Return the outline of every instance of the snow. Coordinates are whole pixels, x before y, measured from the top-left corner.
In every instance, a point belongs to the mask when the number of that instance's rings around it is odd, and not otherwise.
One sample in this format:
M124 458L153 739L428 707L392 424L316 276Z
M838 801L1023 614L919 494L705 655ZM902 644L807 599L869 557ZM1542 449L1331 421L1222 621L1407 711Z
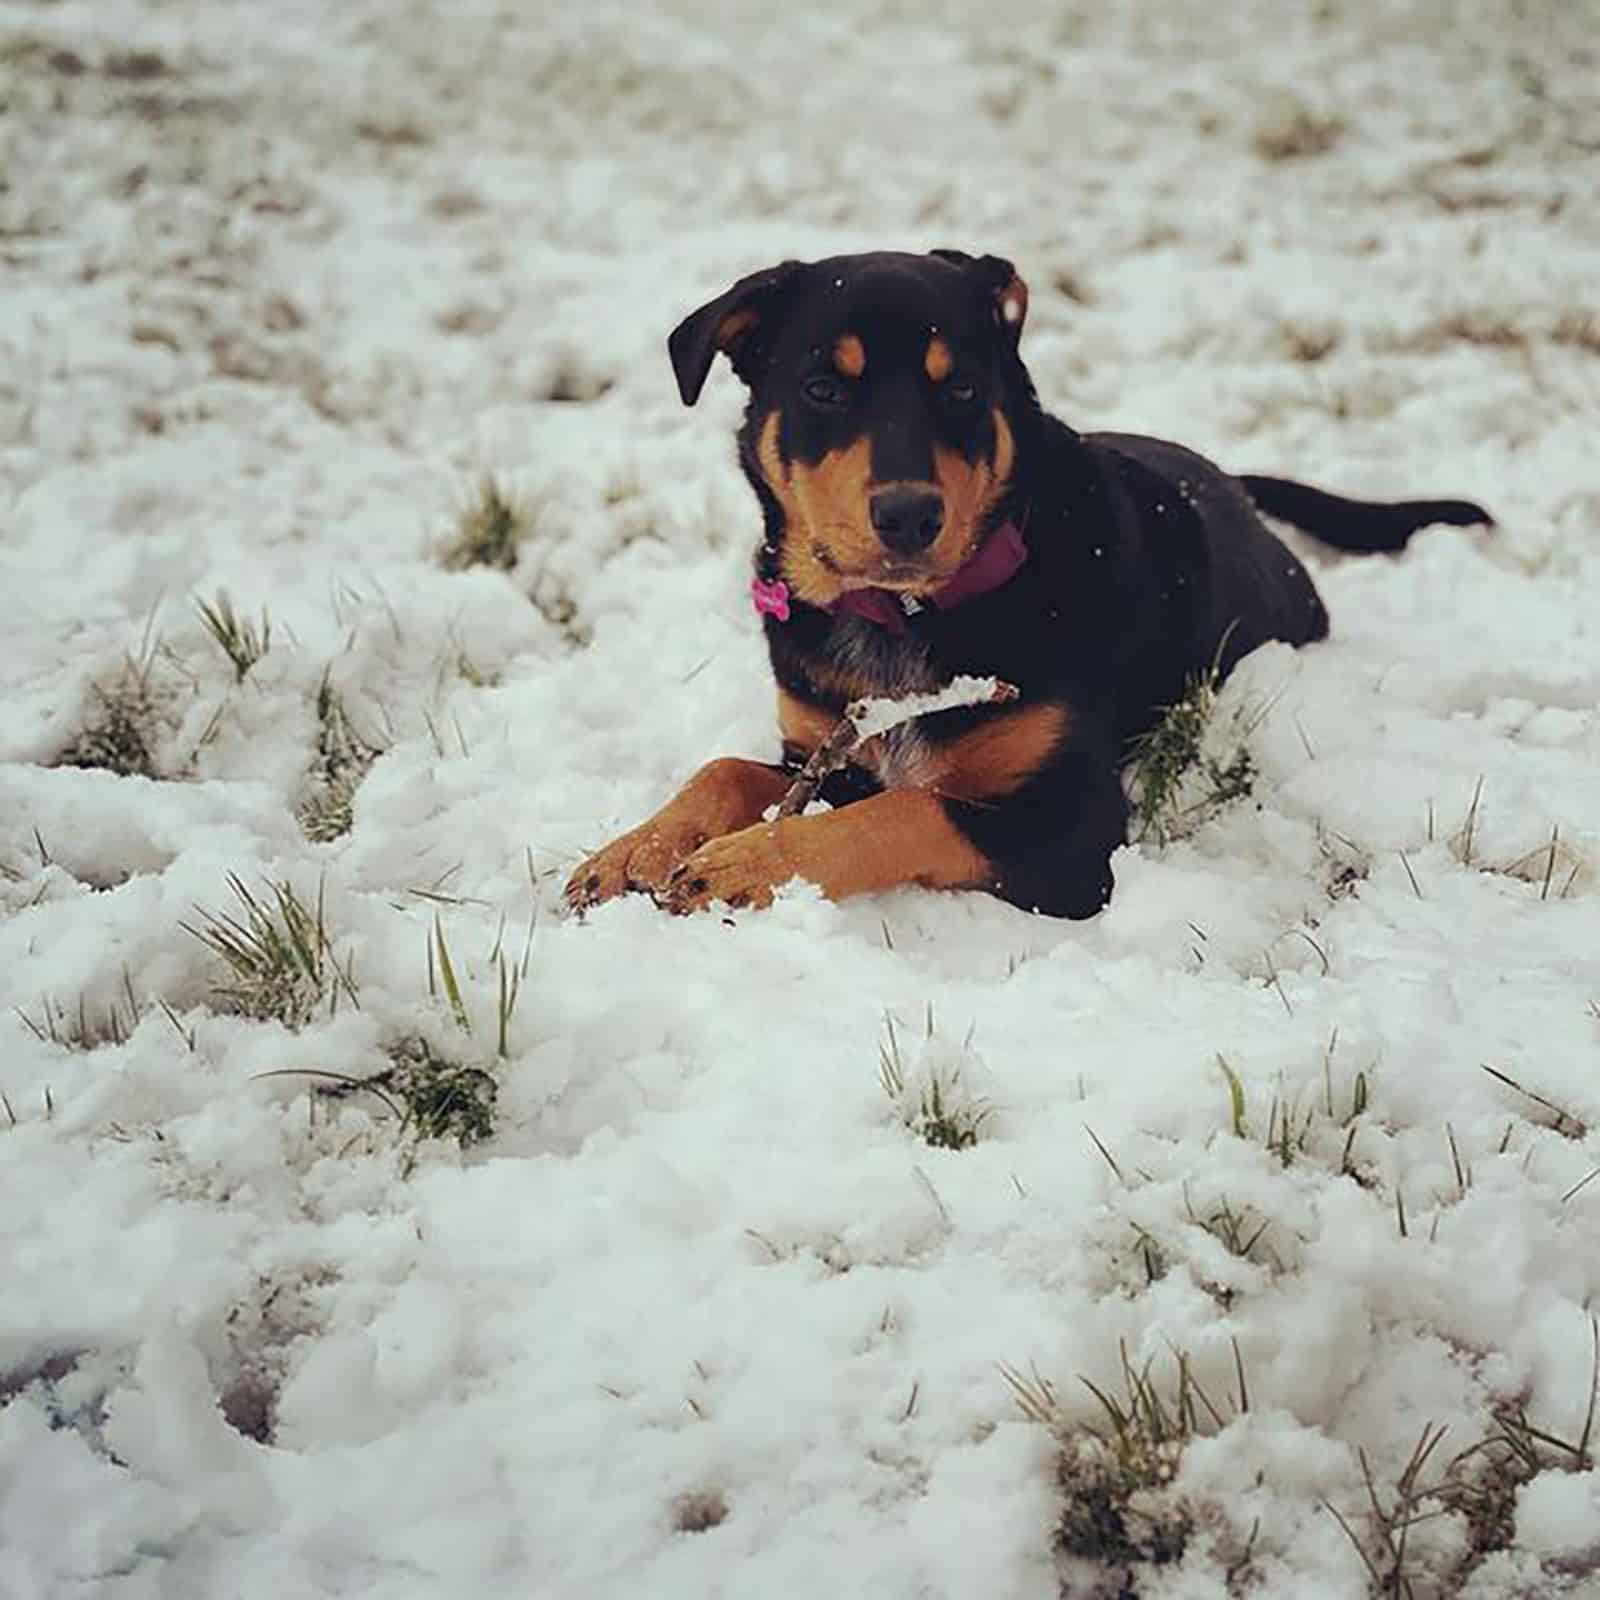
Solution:
M1123 1395L1118 1347L1165 1386L1180 1349L1226 1425L1205 1421L1157 1505L1191 1520L1183 1559L1135 1574L1146 1595L1360 1596L1369 1576L1327 1505L1376 1553L1360 1453L1387 1503L1425 1425L1445 1427L1426 1485L1513 1409L1559 1440L1584 1433L1600 1266L1600 993L1600 532L1595 45L1585 8L1479 4L1107 8L828 0L786 13L668 0L653 8L153 0L0 5L0 549L12 612L0 665L0 1596L277 1597L1116 1594L1121 1571L1057 1551L1059 1443L1019 1409L998 1364L1050 1383L1064 1435L1106 1420L1079 1377ZM1075 424L1171 435L1236 469L1291 473L1355 493L1469 495L1494 508L1498 531L1430 530L1399 560L1309 554L1335 625L1325 646L1258 651L1222 699L1275 705L1252 736L1257 790L1182 841L1122 851L1114 903L1092 923L1052 923L979 896L905 891L835 907L792 885L770 911L671 920L641 898L562 918L564 874L716 753L775 754L770 685L745 589L757 519L729 445L742 397L724 366L694 412L678 405L663 343L675 319L743 273L787 256L947 245L1007 255L1030 285L1023 348L1046 403ZM1413 1526L1406 1561L1417 1595L1596 1595L1596 1471L1548 1445L1485 1549L1459 1506ZM218 962L184 927L232 906L227 874L316 894L360 1001L295 1033L220 1008ZM497 1132L485 1145L411 1141L373 1096L313 1097L314 1073L377 1073L405 1037L497 1075ZM318 692L326 680L371 750L347 835L311 844L296 815L318 782ZM487 473L519 501L531 529L513 572L446 572L433 555ZM930 1148L877 1076L891 1016L914 1100L937 1078L990 1106L971 1149ZM59 764L136 674L149 776ZM194 611L224 588L272 645L241 681ZM497 950L519 952L533 927L525 986L496 1057ZM427 985L435 918L452 950L471 1035ZM1268 1229L1247 1253L1226 1248L1224 1212ZM1219 1055L1243 1087L1240 1137ZM1268 1144L1291 1108L1290 1160Z
M847 705L846 714L861 741L879 735L910 720L939 711L984 704L1015 693L1012 685L1002 687L996 678L958 674L943 688L933 693L895 697L867 697Z

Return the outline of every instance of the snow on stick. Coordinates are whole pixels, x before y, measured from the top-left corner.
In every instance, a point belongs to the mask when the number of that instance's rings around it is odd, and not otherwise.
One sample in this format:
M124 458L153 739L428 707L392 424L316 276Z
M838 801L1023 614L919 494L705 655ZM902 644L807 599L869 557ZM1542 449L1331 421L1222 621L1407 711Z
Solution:
M776 808L779 818L798 814L810 803L829 774L846 764L851 754L863 743L917 717L952 709L1010 702L1020 697L1017 686L991 676L959 675L938 692L891 697L868 697L851 702L825 740L816 748Z

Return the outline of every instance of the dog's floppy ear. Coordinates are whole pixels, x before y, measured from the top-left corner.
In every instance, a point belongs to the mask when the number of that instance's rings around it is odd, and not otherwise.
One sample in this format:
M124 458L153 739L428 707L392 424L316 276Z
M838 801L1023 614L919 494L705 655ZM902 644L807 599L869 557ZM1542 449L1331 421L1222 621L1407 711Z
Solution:
M930 254L958 266L978 280L990 294L996 317L1001 326L1010 332L1013 344L1019 339L1028 308L1028 288L1010 261L993 255L974 257L960 250L936 249Z
M740 377L749 382L749 371L743 356L748 353L752 334L775 316L779 294L802 264L787 260L774 267L755 272L739 280L722 295L693 312L677 326L669 337L668 347L680 394L685 405L695 404L718 350L728 355Z

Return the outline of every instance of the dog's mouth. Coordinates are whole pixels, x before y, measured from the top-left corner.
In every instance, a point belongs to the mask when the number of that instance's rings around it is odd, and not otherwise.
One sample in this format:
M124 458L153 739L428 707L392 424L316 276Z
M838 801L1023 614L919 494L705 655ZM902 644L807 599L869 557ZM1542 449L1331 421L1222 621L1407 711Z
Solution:
M939 564L923 560L884 558L861 567L847 568L820 543L813 543L810 551L820 566L838 579L844 592L872 589L883 589L898 593L918 594L938 588L951 578L952 573Z

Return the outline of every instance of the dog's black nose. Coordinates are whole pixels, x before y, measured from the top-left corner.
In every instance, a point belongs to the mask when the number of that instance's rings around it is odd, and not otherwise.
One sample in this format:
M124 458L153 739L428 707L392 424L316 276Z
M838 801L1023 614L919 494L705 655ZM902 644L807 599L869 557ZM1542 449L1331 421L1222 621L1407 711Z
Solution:
M869 508L872 525L884 546L897 553L911 554L927 549L940 533L944 520L944 503L942 494L936 489L902 485L880 490L871 496Z

